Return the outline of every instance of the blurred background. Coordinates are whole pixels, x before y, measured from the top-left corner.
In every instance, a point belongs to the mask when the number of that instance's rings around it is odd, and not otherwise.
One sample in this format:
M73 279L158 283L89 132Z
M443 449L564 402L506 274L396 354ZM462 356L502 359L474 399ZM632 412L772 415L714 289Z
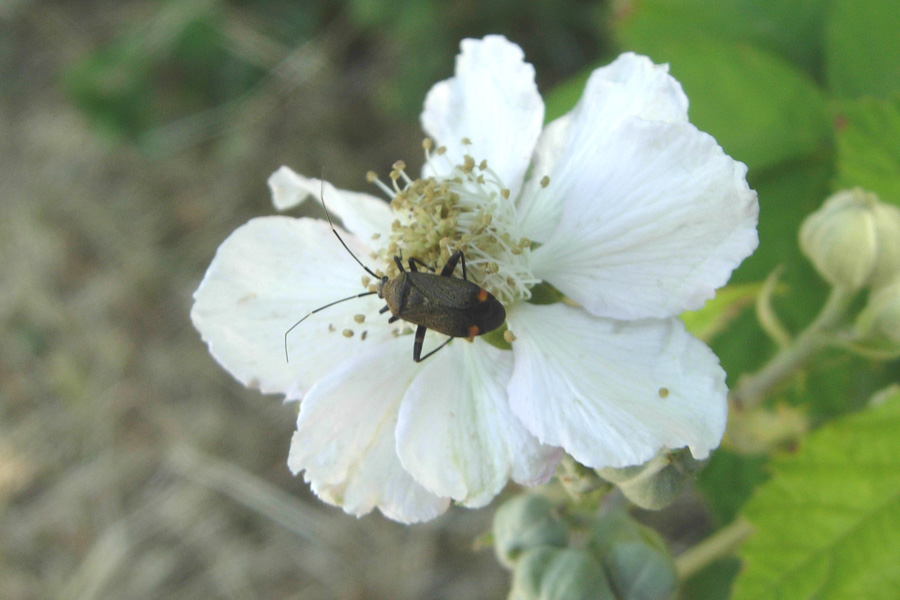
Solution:
M265 180L282 163L311 176L325 172L339 187L369 191L366 170L385 172L396 159L421 164L419 108L430 85L451 75L460 38L500 32L522 45L545 89L599 60L607 49L603 4L577 1L562 11L545 2L399 1L338 2L329 0L63 1L1 0L0 5L0 473L0 599L201 598L502 598L509 582L488 544L473 551L474 540L490 528L491 510L454 509L435 523L405 528L374 514L358 520L316 500L285 464L297 408L243 388L213 361L188 319L191 297L220 242L249 218L273 213Z

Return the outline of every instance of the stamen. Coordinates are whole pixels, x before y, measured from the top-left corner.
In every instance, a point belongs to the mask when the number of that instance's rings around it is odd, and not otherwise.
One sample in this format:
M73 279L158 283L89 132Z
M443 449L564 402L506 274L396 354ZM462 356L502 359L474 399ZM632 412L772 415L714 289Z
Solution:
M369 175L368 179L389 195L396 218L392 224L388 242L377 254L388 278L394 278L399 272L393 257L414 258L438 272L455 251L461 250L465 256L468 279L487 290L505 305L531 296L530 288L540 282L532 275L529 262L531 243L521 235L510 191L486 160L477 161L472 155L465 155L460 164L452 164L445 147L438 147L433 153L434 144L429 138L422 142L428 172L441 174L419 179L409 178L404 161L397 161L392 166L389 185ZM471 140L462 139L463 146L471 147ZM453 276L462 276L459 266Z

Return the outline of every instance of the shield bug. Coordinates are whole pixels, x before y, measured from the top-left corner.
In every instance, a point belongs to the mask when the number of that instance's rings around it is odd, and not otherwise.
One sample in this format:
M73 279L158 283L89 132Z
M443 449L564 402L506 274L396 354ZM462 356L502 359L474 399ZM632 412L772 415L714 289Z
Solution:
M378 281L375 291L370 291L340 299L317 308L292 325L285 333L285 354L288 361L287 335L309 317L320 311L345 301L376 294L386 302L380 313L390 312L389 324L401 320L417 325L414 339L413 360L419 362L429 357L441 349L455 337L471 338L495 330L504 323L506 316L505 308L492 294L467 278L465 258L461 250L453 251L438 275L430 266L415 258L408 258L406 270L399 255L393 258L399 272L395 277L379 276L363 263L349 248L333 225L322 195L321 199L331 229L343 247L364 270ZM428 328L448 336L447 340L423 356L422 352L425 335ZM460 263L463 277L459 278L452 276ZM424 267L430 272L419 271L417 265Z

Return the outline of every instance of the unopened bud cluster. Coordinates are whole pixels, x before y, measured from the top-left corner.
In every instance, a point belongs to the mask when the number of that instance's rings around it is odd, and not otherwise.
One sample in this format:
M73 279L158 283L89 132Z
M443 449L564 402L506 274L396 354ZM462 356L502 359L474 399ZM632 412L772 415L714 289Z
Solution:
M579 535L570 536L569 527L556 513L552 503L541 495L529 494L511 499L500 507L495 516L493 532L496 551L501 562L513 570L513 579L509 598L513 600L594 599L640 598L664 600L674 597L677 581L674 564L666 546L656 533L623 514L604 514L579 520Z
M871 293L867 304L857 322L857 329L864 335L874 335L896 348L900 348L900 276L889 283L874 289Z
M800 246L825 279L834 285L852 291L866 288L870 290L868 301L856 322L857 341L885 343L900 350L900 208L881 201L877 195L857 188L839 192L828 198L821 209L808 217L800 229Z
M865 287L878 287L900 276L900 210L895 206L881 202L877 195L857 188L839 192L828 198L820 209L806 219L800 228L800 246L822 276L833 285L853 290Z
M639 507L650 510L658 510L672 503L681 492L686 481L705 463L693 458L689 450L682 449L675 451L664 451L643 465L632 466L619 469L607 468L598 471L599 476L617 486L626 498Z

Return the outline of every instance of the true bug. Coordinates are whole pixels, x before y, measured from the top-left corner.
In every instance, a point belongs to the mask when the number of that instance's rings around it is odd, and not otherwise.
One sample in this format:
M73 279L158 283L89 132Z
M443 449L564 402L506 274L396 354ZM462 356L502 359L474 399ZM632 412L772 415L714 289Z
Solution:
M497 329L505 321L506 313L501 303L488 291L467 279L465 257L461 250L454 251L444 265L440 274L417 271L417 263L433 272L431 267L416 258L408 258L408 270L404 269L402 259L396 255L393 259L400 272L395 277L379 276L363 263L349 248L335 228L329 214L322 195L321 199L331 229L341 244L364 270L378 280L377 289L337 300L313 310L298 321L285 332L285 354L288 361L287 335L311 315L342 302L375 294L386 302L380 313L391 311L390 324L402 319L417 326L413 351L413 361L419 362L429 357L441 349L455 337L471 338ZM428 328L451 337L423 356L421 355L425 334ZM462 265L463 279L452 276L458 263Z

